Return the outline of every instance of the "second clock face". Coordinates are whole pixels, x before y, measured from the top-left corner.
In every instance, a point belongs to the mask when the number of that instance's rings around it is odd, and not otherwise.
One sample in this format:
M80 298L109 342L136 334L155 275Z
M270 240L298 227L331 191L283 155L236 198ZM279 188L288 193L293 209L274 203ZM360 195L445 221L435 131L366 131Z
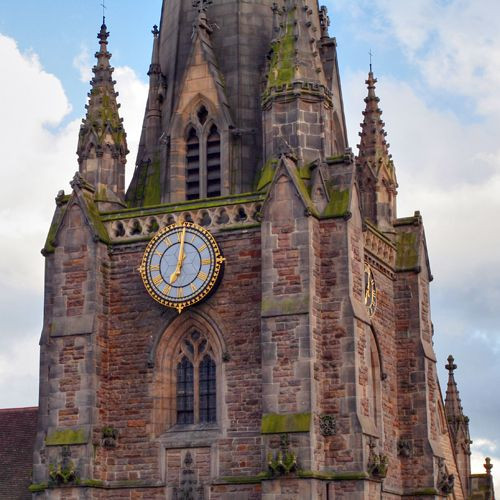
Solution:
M365 292L364 300L370 317L371 317L375 314L377 306L377 291L375 281L371 267L367 264L365 264L364 272Z
M154 299L166 306L176 308L180 313L185 307L195 304L208 295L215 285L219 276L224 259L214 238L211 233L203 228L192 223L183 223L170 226L157 233L146 249L140 269L143 280L147 290Z

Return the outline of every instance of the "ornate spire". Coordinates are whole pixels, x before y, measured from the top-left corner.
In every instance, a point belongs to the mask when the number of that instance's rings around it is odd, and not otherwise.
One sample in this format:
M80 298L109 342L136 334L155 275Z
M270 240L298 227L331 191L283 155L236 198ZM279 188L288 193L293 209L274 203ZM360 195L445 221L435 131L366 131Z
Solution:
M358 146L359 152L356 160L358 181L362 195L363 215L373 223L377 225L385 232L392 232L392 223L396 216L397 181L392 156L389 152L389 145L386 139L385 124L382 118L382 111L379 106L380 100L375 93L377 80L374 76L370 61L370 70L366 83L368 90L368 95L364 100L366 105L363 114L364 118L359 135L361 140Z
M110 64L111 55L107 50L109 34L104 21L97 36L99 43L99 50L95 55L97 62L93 69L94 76L91 81L91 90L88 96L87 112L80 129L79 140L77 152L82 176L96 188L96 201L106 204L121 204L124 196L124 170L128 151L124 127L118 111L120 106L117 102L118 94L115 90L112 74L114 70Z
M361 132L359 133L361 140L358 146L359 150L358 158L360 162L368 164L377 170L381 163L392 163L392 157L389 152L389 145L386 140L387 133L384 131L385 124L382 118L382 111L379 106L380 100L375 93L377 80L370 68L366 83L368 90L368 94L365 99L366 107L363 113L364 119L361 125Z
M471 443L469 429L469 418L464 415L458 389L454 375L457 366L452 355L448 356L448 364L445 366L449 373L445 404L445 411L454 451L462 484L470 486L469 478L471 471L470 458L471 454L470 447Z
M454 362L454 358L450 355L448 358L448 364L444 367L449 371L449 376L445 403L446 413L449 422L455 422L460 421L464 418L463 411L458 389L454 376L454 373L458 366Z

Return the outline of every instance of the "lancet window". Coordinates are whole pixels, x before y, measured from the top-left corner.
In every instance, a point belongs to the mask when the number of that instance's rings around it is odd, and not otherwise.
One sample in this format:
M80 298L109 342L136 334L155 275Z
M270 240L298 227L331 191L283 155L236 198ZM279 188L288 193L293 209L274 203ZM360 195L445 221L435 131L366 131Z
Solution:
M217 419L217 372L214 354L210 345L205 336L194 330L183 339L180 345L177 357L177 380L176 384L177 424L182 425L215 423Z
M221 184L221 137L217 125L210 120L209 112L205 106L201 106L198 110L193 124L189 126L186 143L186 199L189 200L204 198L216 197L222 195Z

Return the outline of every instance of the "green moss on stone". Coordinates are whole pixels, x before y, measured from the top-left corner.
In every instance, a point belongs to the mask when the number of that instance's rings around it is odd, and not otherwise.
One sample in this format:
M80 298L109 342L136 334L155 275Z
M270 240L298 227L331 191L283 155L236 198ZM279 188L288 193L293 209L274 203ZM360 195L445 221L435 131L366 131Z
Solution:
M348 189L342 190L330 189L329 192L330 200L324 211L322 215L325 217L333 218L334 217L342 217L346 215L349 211L349 207L350 193Z
M397 249L396 268L399 270L407 270L417 268L419 260L418 249L418 241L417 234L413 232L400 232L397 237Z
M102 488L105 486L103 481L99 480L89 479L85 479L87 480L81 480L81 483L79 483L83 486L89 487Z
M37 493L45 491L48 487L48 484L46 483L39 483L37 484L33 484L28 487L30 488L28 488L31 493Z
M59 227L65 214L67 208L67 204L64 204L56 209L46 240L43 251L44 254L54 253L55 249L55 240L57 233Z
M174 213L185 211L197 210L205 208L215 208L220 206L235 205L263 201L266 195L262 193L243 193L241 194L210 198L195 201L191 200L183 202L178 202L139 208L136 207L115 211L106 212L102 214L102 219L107 222L117 220L121 220L127 218L133 218L163 214Z
M266 414L262 416L261 431L262 434L279 434L288 433L309 432L311 423L311 413L285 414L272 414Z
M368 479L369 475L365 472L361 471L357 472L329 472L307 471L299 471L297 475L301 478L311 478L330 481L342 481L359 480Z
M345 155L343 154L340 155L328 157L326 158L326 162L329 164L344 163Z
M299 177L304 180L307 181L311 180L312 176L312 175L311 171L313 163L309 163L304 165L299 169Z
M97 206L94 202L92 195L89 193L84 193L84 197L86 204L87 214L100 240L108 245L110 243L110 239L106 228L101 219Z
M272 182L274 175L275 170L277 163L277 159L269 159L264 165L261 170L257 185L257 191L261 191L265 188Z
M255 476L231 476L221 477L219 480L222 482L229 484L234 484L236 485L241 484L258 484L263 480L268 479L271 477L269 473L263 472Z
M295 74L295 47L294 20L295 18L293 9L291 9L288 14L286 23L285 32L279 41L273 43L272 48L272 54L267 83L267 91L273 87L280 87L289 84L293 81Z
M146 206L158 205L161 201L161 168L160 159L158 156L149 166L145 183L143 198L143 205Z
M87 432L83 429L60 429L54 431L48 435L45 441L47 446L58 446L75 445L79 445L88 443L88 436Z

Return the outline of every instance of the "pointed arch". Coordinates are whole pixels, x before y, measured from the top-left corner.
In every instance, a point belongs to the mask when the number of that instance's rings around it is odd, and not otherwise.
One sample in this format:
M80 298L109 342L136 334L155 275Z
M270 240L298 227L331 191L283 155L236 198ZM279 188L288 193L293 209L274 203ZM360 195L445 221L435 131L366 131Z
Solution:
M171 169L172 191L179 197L178 201L208 198L224 195L229 193L230 162L229 157L231 136L230 131L231 125L227 122L221 106L214 103L210 98L203 94L197 92L174 116L171 127ZM198 140L196 157L198 165L199 189L195 190L193 185L196 181L193 177L192 161L194 136L189 134L192 130L196 131Z
M152 386L154 405L153 425L155 434L160 435L173 427L195 426L220 423L222 414L223 356L225 348L222 334L216 323L204 313L189 311L181 316L177 316L162 333L153 349L154 367L154 377Z

